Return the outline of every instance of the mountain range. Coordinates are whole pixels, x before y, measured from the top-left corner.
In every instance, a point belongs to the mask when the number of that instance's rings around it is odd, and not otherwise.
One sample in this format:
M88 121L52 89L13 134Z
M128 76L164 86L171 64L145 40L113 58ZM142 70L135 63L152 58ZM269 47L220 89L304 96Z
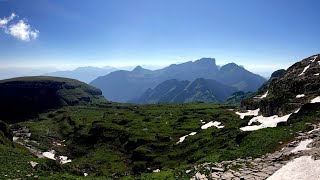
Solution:
M173 64L164 68L156 70L151 70L145 69L140 66L138 66L131 71L127 71L121 70L112 72L104 76L99 77L91 82L90 85L94 86L102 90L103 95L109 100L117 102L129 102L137 99L149 88L153 89L154 88L161 83L167 80L175 79L179 81L184 81L186 80L191 82L199 78L209 79L214 80L224 85L232 87L239 91L252 92L257 90L266 80L262 77L247 70L245 68L234 63L231 63L218 67L214 58L203 58L193 62L191 61L180 64Z
M249 179L253 177L256 179L277 178L280 172L285 170L291 173L300 165L304 169L314 169L318 163L320 128L319 120L320 112L320 55L313 55L293 65L286 70L279 70L273 73L270 79L261 86L257 92L250 93L238 91L239 89L211 79L197 78L192 81L173 79L165 80L153 88L147 89L138 100L142 103L173 102L190 102L201 101L206 103L165 103L145 105L107 102L102 96L102 91L82 82L67 78L38 76L8 79L0 81L0 165L0 176L12 179L29 177L51 179L202 179ZM308 156L308 164L295 164L291 171L286 170L289 165ZM224 104L206 104L220 102L236 102L243 99L241 106ZM144 71L151 74L155 72L136 67L136 71ZM320 171L313 173L316 178Z

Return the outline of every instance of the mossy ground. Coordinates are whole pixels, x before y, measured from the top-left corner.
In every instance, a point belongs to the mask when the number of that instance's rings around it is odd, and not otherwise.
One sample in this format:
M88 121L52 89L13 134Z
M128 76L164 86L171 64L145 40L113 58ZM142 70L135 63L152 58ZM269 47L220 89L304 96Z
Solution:
M298 115L292 116L289 123L275 128L269 128L251 132L243 132L238 129L247 124L250 118L241 119L234 112L230 111L235 106L223 105L195 104L179 104L138 105L107 103L102 103L95 106L85 106L67 107L46 113L40 114L39 118L19 124L29 127L32 133L31 139L40 143L38 148L44 150L55 149L58 153L69 156L73 161L64 165L57 165L49 160L43 160L43 171L37 170L33 174L38 172L40 176L57 177L63 177L67 179L82 178L84 171L89 173L88 178L96 178L147 179L174 179L189 178L191 174L186 174L185 171L200 163L221 161L249 157L256 157L275 150L280 146L279 142L286 142L293 138L297 132L308 129L307 123L313 123L317 121L320 114L317 108L307 112L301 111ZM5 164L9 161L15 161L17 167L1 167L3 173L16 172L17 168L29 173L31 167L27 162L31 159L38 160L20 149L2 146L0 150L10 154L4 154L0 160L0 163ZM200 120L222 122L225 127L221 129L213 127L203 130ZM193 136L188 136L183 143L176 143L181 136L189 134L191 132L198 132ZM54 146L51 142L65 140L66 146ZM151 173L155 169L161 169L160 173Z

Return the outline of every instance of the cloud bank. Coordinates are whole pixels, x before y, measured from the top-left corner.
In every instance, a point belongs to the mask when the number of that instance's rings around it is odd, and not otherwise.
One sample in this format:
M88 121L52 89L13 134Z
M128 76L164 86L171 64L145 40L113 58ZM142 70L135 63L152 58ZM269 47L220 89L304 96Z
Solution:
M6 17L0 18L0 28L2 28L6 34L8 34L17 39L24 41L28 41L36 39L39 37L39 31L33 28L28 24L26 20L23 20L21 19L15 22L13 22L14 19L19 17L14 13L13 13L8 17Z

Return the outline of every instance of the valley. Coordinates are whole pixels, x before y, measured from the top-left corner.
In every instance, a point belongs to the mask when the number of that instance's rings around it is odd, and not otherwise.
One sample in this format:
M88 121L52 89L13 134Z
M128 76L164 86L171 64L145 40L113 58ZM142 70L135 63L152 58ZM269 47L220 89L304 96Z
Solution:
M17 178L74 179L217 179L264 179L284 176L291 167L294 159L308 163L317 163L318 124L320 123L320 106L317 80L313 74L320 68L315 64L318 56L312 56L295 64L287 70L274 72L269 81L262 85L256 93L235 92L233 88L225 98L232 94L235 97L229 98L230 104L212 104L201 102L162 103L148 104L116 103L104 99L100 90L77 80L45 76L16 78L0 81L0 89L2 100L0 118L0 152L5 155L0 158L0 164L11 164L7 166L1 166L2 170L0 176L11 179ZM181 89L192 88L194 83L173 80L164 83L163 88L156 88L151 94L165 95L164 91L172 89L169 84L182 83ZM197 83L207 83L217 92L227 89L217 82L199 78ZM237 99L245 97L239 106L233 98ZM308 82L313 81L311 88L309 84L299 85L301 81ZM278 88L279 84L288 88Z
M153 1L147 0L70 1L54 0L0 0L0 180L299 180L320 180L320 64L318 22L320 1L315 0L303 1L224 1L204 0L200 1L170 0Z

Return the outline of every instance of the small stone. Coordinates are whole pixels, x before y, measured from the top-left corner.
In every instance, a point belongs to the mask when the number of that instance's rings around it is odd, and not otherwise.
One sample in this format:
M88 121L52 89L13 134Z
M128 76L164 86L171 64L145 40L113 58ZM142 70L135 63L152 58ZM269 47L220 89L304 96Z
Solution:
M211 176L212 179L219 179L221 177L217 174L219 173L212 173Z
M205 175L204 175L199 172L198 171L195 175L195 179L198 180L208 180Z
M210 168L213 170L211 171L222 172L225 170L222 168L214 167Z
M231 172L227 172L223 174L222 177L222 178L226 179L230 179L234 178L234 176Z

